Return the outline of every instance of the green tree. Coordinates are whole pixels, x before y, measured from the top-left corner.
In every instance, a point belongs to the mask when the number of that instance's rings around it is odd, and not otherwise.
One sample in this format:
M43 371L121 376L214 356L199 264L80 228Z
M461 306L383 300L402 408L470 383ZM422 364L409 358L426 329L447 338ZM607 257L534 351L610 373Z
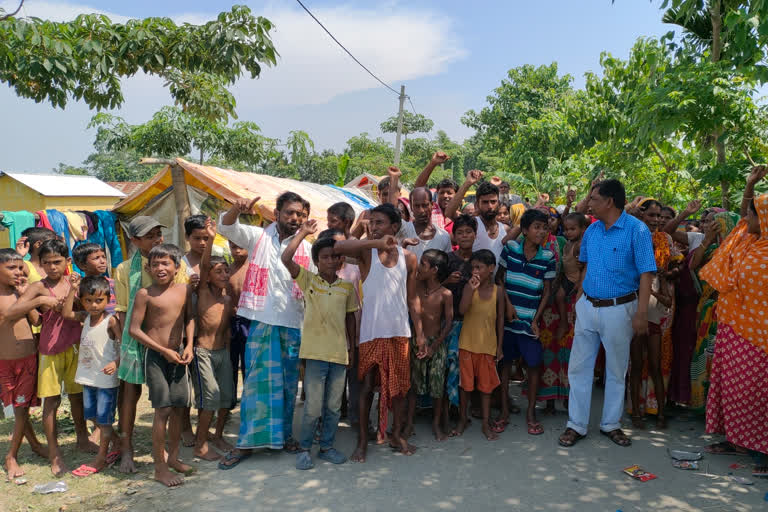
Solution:
M107 16L94 14L80 15L72 21L62 23L39 19L10 17L0 20L0 82L8 84L19 96L39 102L48 101L55 107L64 108L70 97L96 109L120 107L124 101L120 81L139 72L164 78L172 96L179 105L197 110L199 116L221 122L234 113L234 97L225 89L246 72L253 78L258 77L263 65L275 65L277 54L269 34L273 26L267 18L253 16L248 6L234 6L230 11L219 14L217 19L201 25L184 24L178 25L168 18L132 19L123 24L112 22Z
M408 111L403 111L403 120L402 133L406 139L409 134L416 133L426 133L431 131L435 123L421 114L412 113ZM397 129L399 116L396 115L389 118L380 124L381 131L385 133L396 133Z
M264 158L276 142L261 135L259 127L255 123L242 121L227 125L191 115L176 107L164 107L154 115L150 121L139 125L130 125L123 119L112 114L100 113L94 116L89 124L89 128L96 127L97 131L95 146L101 146L110 151L130 149L144 156L171 157L192 154L193 148L198 151L200 164L205 163L206 159L215 158L219 163L227 162L234 167L246 170L255 169Z

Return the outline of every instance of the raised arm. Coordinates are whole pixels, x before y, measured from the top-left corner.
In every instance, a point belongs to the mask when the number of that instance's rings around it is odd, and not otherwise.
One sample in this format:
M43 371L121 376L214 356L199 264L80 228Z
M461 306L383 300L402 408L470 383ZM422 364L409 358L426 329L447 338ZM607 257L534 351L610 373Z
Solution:
M675 218L671 220L664 226L663 231L669 234L674 239L672 240L688 245L688 240L687 235L678 231L678 228L682 222L692 215L699 211L702 205L702 200L695 200L690 202L689 202L685 209L682 210Z
M205 287L208 283L208 279L210 272L210 263L214 241L217 232L216 227L211 218L210 217L206 219L205 225L206 233L208 237L208 241L204 250L201 260L200 265L199 282L198 287L201 288Z
M576 197L576 191L569 187L569 188L566 194L566 206L561 216L564 219L570 212Z
M709 247L714 244L721 230L721 225L717 222L710 222L705 225L705 236L701 244L694 251L690 261L689 266L692 270L697 270L705 263L704 258Z
M67 320L78 321L84 321L88 312L83 311L79 312L74 312L74 302L81 279L79 274L74 272L69 276L70 288L62 306L61 317Z
M311 219L303 223L296 234L291 240L281 255L281 263L288 269L291 276L295 280L298 276L300 271L300 267L297 263L293 261L294 256L299 247L306 237L317 232L317 220Z
M334 252L342 255L361 259L365 258L371 249L376 249L381 250L385 249L393 244L397 246L397 240L392 235L388 235L380 239L350 240L339 240L334 246Z
M394 166L390 166L387 171L390 179L388 199L390 204L397 208L398 201L400 196L400 185L399 183L402 173L400 169Z
M438 151L434 153L431 159L415 180L414 184L414 188L425 187L427 185L432 173L437 166L441 165L451 158L443 152Z
M240 199L236 200L232 206L221 218L221 223L226 226L233 225L238 219L240 214L252 213L256 204L260 199L260 197L256 197L252 200Z
M466 314L469 310L471 305L474 293L479 287L480 283L479 279L473 274L473 275L470 279L465 286L459 306L459 310L462 316Z
M457 192L446 206L444 214L445 217L454 220L458 217L458 213L462 202L468 190L478 182L483 176L483 172L478 170L471 170L467 175L465 180Z
M768 174L768 166L763 165L753 167L747 179L740 207L740 217L745 218L747 214L750 202L753 200L755 193L755 185Z

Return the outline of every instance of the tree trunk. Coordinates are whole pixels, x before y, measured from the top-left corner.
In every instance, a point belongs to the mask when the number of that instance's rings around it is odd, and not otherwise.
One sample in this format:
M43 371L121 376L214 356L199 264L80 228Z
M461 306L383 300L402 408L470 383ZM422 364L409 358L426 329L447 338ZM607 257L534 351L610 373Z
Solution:
M722 43L721 37L722 25L722 17L721 0L713 0L710 7L710 16L712 24L712 35L711 62L715 63L720 61L721 57ZM724 130L720 127L713 133L716 155L716 161L718 166L723 166L726 162L726 149L725 144L720 140ZM729 209L729 184L727 180L721 178L721 199L723 208Z
M199 164L202 165L203 165L204 161L204 149L202 146L200 149Z

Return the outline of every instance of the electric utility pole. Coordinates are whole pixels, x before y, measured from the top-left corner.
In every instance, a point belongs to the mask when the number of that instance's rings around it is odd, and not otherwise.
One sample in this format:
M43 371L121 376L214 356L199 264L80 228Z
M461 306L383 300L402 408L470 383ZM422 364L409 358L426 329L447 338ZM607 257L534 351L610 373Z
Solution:
M399 105L398 122L397 127L395 148L394 159L394 166L399 166L401 149L401 140L403 125L403 121L404 103L406 99L405 90L405 86L401 85L399 100Z

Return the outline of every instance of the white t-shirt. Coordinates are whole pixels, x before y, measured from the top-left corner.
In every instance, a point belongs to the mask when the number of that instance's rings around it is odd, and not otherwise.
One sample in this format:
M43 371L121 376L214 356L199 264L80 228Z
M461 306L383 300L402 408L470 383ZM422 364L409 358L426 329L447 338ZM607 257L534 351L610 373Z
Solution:
M472 248L473 252L483 249L488 249L493 253L498 264L499 258L503 248L502 242L506 235L506 229L505 225L497 221L498 229L498 233L496 239L491 239L488 234L484 224L481 218L477 216L477 232L475 241Z
M111 315L106 315L98 325L91 327L90 316L86 318L82 328L75 382L82 385L86 385L98 388L116 388L119 384L117 373L107 375L103 373L103 368L108 364L116 360L118 356L116 344L110 337L108 328Z
M441 250L447 254L452 251L451 237L449 233L443 229L433 224L435 230L435 234L433 238L428 240L421 239L418 235L412 222L403 222L403 230L404 238L414 238L419 240L419 244L415 246L409 246L407 249L416 255L418 260L420 261L421 256L426 250L433 249Z

